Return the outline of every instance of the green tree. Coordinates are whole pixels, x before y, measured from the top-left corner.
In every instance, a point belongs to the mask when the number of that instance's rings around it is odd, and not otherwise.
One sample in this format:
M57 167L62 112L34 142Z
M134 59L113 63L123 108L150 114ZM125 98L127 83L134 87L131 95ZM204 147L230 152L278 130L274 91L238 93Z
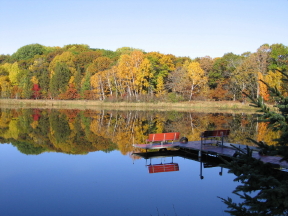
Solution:
M59 93L57 82L57 79L55 75L51 77L49 84L49 95L51 99L55 99Z
M20 48L11 56L11 58L19 61L20 60L27 60L34 57L36 55L41 55L45 53L45 47L39 44L29 44L31 45L27 45Z
M90 47L88 45L84 44L68 44L70 45L66 45L62 48L65 50L72 52L74 54L78 54L84 52L89 51Z
M284 57L288 55L288 46L286 46L282 44L274 44L270 46L271 51L270 52L270 57L271 59L269 63L268 68L271 70L276 70L280 68L286 68L287 70L287 64L283 63L283 61L286 61L286 57Z
M7 64L10 60L11 56L10 55L6 55L2 54L0 56L0 64L3 64L7 62Z
M151 53L147 53L145 57L150 61L151 67L151 73L152 73L150 81L150 91L155 91L158 96L159 94L159 96L165 92L164 85L168 76L168 74L174 70L175 70L175 66L170 55L165 55L158 52L149 52Z
M44 68L41 73L41 74L38 79L39 79L39 83L41 95L42 98L46 98L48 97L49 85L50 80L49 77L49 73L47 69L48 68Z
M126 54L130 55L133 51L138 51L143 52L145 51L140 49L129 47L121 47L123 48L119 48L115 51L118 53L120 53L120 55Z
M82 75L83 75L86 69L94 60L98 58L102 55L100 51L88 51L78 54L73 60L76 67L76 68L80 70Z
M110 50L100 49L92 49L90 50L99 51L102 55L102 56L110 58L112 61L114 66L116 64L121 54L121 52L115 52Z
M67 89L68 87L68 83L70 79L71 75L71 73L68 67L65 63L61 63L57 62L55 69L54 76L53 74L51 80L50 78L49 88L50 86L51 97L54 98L60 93L64 93Z
M82 75L80 67L78 66L74 76L74 79L75 87L78 93L79 93L81 89L81 85Z
M81 90L80 92L82 97L84 97L84 95L86 91L90 91L91 89L91 83L90 85L91 77L91 73L87 71L84 77L83 77L81 86Z
M33 88L33 84L31 80L31 75L29 70L24 70L26 71L21 71L21 76L20 74L21 78L20 85L19 85L22 89L22 98L26 99L30 99L33 93L32 88Z
M209 73L209 75L208 84L210 88L216 88L218 83L220 83L225 80L230 78L232 74L232 73L236 68L238 66L242 63L243 57L232 53L228 53L223 56L223 57L214 59L214 63L213 66Z

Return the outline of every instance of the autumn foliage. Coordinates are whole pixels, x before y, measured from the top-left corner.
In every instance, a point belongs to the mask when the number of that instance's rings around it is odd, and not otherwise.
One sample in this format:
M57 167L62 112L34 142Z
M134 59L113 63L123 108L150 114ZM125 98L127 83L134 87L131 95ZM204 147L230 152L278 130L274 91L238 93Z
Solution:
M62 47L47 47L37 44L32 44L19 48L12 56L6 55L1 55L0 72L0 98L32 99L49 99L74 100L78 99L93 100L106 100L143 102L148 101L170 101L185 100L189 101L196 100L234 100L243 101L242 95L243 91L255 98L260 94L265 100L270 101L266 86L262 81L281 90L283 86L280 74L272 70L276 66L269 60L276 55L280 56L288 52L288 47L282 44L262 45L253 53L246 52L241 55L230 53L214 59L208 56L192 59L188 57L177 57L171 54L163 54L159 52L146 52L140 49L125 47L120 48L115 51L100 49L92 49L87 45L73 44ZM27 50L32 51L25 56Z
M199 140L201 132L208 130L214 130L226 128L231 130L228 142L235 143L249 144L245 137L254 136L261 140L268 141L277 138L278 134L268 129L266 124L258 124L253 121L253 115L233 114L217 114L186 112L158 112L152 111L148 112L130 111L109 111L101 110L97 111L89 110L64 109L60 110L50 109L9 109L1 111L0 126L0 134L2 142L7 143L11 143L16 146L25 154L39 154L46 151L51 152L61 152L71 154L85 154L95 151L105 151L120 150L122 154L128 154L134 151L133 144L146 143L149 134L153 133L180 132L180 137L185 136L190 141Z

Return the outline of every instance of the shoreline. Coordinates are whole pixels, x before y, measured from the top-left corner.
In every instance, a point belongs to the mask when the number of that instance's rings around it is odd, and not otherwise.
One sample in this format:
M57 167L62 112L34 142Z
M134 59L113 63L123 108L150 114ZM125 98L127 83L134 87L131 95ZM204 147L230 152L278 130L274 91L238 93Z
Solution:
M214 112L245 113L256 113L256 108L249 106L249 103L244 104L240 102L228 101L193 101L189 102L167 103L160 102L158 103L149 103L141 102L137 103L123 102L105 102L101 101L79 100L45 100L23 99L0 99L0 108L9 108L7 109L16 108L35 108L62 109L78 109L83 110L87 109L94 110L101 110L105 109L116 110L141 110L174 111L184 111L207 112Z

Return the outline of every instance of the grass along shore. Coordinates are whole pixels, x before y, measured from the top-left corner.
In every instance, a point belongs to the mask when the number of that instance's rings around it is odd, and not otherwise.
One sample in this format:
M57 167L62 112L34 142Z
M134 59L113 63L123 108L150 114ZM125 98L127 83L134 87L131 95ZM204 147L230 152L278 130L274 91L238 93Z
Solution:
M155 110L164 111L168 110L183 111L208 112L214 112L249 113L255 113L256 109L250 106L249 107L249 103L244 104L244 103L233 101L192 101L188 102L166 103L164 102L154 103L138 102L140 103L120 102L106 102L102 101L80 100L38 100L16 99L0 99L0 108L42 108L69 109L84 109L99 110L103 109L118 110Z

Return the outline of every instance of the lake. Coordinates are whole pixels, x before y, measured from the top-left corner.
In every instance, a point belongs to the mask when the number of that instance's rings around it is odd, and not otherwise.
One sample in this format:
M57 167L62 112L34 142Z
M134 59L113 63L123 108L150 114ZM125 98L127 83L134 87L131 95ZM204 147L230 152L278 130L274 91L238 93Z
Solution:
M230 197L237 203L242 201L239 197L232 193L239 184L235 179L236 175L229 173L227 169L216 166L207 168L198 161L176 156L148 159L144 159L132 153L139 151L132 148L132 143L143 143L149 133L177 131L191 140L199 140L199 134L203 131L209 129L231 129L230 141L235 143L246 142L246 137L259 138L270 140L277 135L273 134L268 128L253 121L253 116L242 114L166 112L122 111L98 111L22 109L3 109L1 113L0 126L0 168L1 172L0 179L0 215L6 216L21 215L170 215L230 215L224 212L228 208L219 197L225 198ZM148 165L173 163L178 165L179 170L169 172L149 173ZM199 178L201 169L204 179Z

